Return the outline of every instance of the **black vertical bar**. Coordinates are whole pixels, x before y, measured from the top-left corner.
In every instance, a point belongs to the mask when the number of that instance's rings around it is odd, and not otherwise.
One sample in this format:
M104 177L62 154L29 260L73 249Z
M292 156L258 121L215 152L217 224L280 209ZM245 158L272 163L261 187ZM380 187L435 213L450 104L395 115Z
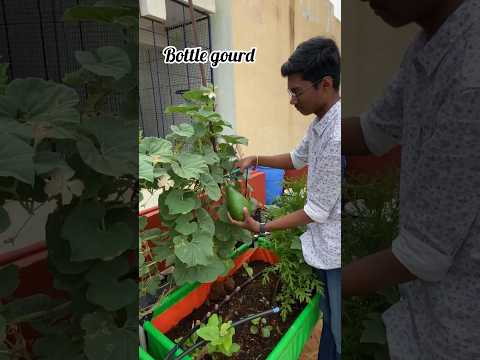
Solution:
M37 5L39 18L40 32L42 47L42 51L44 66L45 76L46 80L49 80L48 69L47 59L46 55L45 40L45 36L43 28L43 22L41 9L40 0L37 0Z
M212 46L211 29L211 25L210 16L207 17L208 31L208 42L209 40L208 47L211 53L212 50ZM213 86L214 84L213 68L210 66L209 66L210 70L210 80L212 84Z
M53 21L54 31L54 37L56 53L57 67L57 71L58 81L61 81L62 78L61 73L61 66L60 61L59 48L57 30L57 24L55 10L55 0L51 0L52 10Z
M169 64L165 64L167 71L168 82L169 86L168 85L169 90L170 100L170 105L173 105L172 89L171 82L171 78L169 68ZM168 47L170 45L169 36L169 30L166 30L167 39L167 43ZM172 113L173 124L176 125L175 118Z
M149 64L151 77L152 87L153 97L155 112L155 116L157 131L157 136L161 137L160 136L158 124L158 118L156 100L155 93L155 89L153 75L152 65L152 61L149 50L148 52L147 50L149 57L148 55L149 60ZM165 130L163 127L163 134L165 134Z
M183 15L183 24L182 24L184 39L184 48L187 48L186 34L185 21L185 6L182 7ZM186 65L187 75L187 79L189 91L191 89L189 72L188 65L189 64L185 64Z
M81 50L84 51L85 49L83 36L82 23L83 22L79 21L78 24L79 29L80 41ZM79 4L80 6L79 0L76 0L77 7Z
M13 64L11 55L11 51L9 38L8 27L7 21L6 14L5 0L1 0L1 4L2 8L4 25L5 29L5 33L7 44L7 52L11 77L12 80L14 77Z
M156 37L154 21L152 19L152 31L154 46L155 62L157 79L160 104L160 119L164 120L163 119L163 109L161 97L161 91L160 86L161 88L160 78L158 68L158 62L157 54ZM162 126L164 135L165 137L165 126L164 121L162 121ZM154 87L153 84L153 79L152 82L152 87Z

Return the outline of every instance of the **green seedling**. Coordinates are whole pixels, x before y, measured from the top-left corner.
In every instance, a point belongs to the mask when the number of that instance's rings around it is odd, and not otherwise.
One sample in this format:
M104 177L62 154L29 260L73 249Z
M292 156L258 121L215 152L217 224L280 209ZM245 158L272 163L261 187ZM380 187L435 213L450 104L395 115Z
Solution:
M271 332L273 328L271 325L267 325L267 321L265 318L261 317L255 319L251 321L250 332L251 334L255 335L260 333L262 337L266 338L270 338Z

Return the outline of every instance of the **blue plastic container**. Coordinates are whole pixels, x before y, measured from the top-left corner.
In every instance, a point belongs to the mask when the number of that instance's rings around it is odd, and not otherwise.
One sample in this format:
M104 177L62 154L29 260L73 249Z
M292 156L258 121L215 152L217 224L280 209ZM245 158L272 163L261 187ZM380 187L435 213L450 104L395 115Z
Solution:
M271 205L275 200L278 197L283 193L283 183L285 171L282 169L271 168L262 166L258 166L257 171L265 173L266 185L265 183L266 189L266 204Z

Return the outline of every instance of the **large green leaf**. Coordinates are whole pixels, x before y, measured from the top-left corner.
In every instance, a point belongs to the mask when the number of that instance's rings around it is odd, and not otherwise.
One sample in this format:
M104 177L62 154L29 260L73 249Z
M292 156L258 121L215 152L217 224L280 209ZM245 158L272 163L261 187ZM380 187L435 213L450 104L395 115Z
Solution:
M145 137L140 141L139 148L139 153L142 154L151 156L154 161L162 163L167 163L171 162L172 152L172 143L167 140L161 138L149 137Z
M41 360L56 360L73 359L83 353L82 346L79 342L74 342L74 340L66 334L56 334L56 335L44 337L39 338L34 344L33 349L34 354Z
M79 123L80 117L77 107L79 102L79 96L75 90L64 85L36 78L14 79L6 88L5 96L0 96L0 104L7 98L13 99L17 107L17 113L7 113L0 110L0 120L16 120L22 122L47 122L51 123L60 122Z
M29 145L15 137L8 134L0 134L0 176L10 176L28 184L34 185L34 161L33 163L34 152L33 148Z
M87 291L87 299L93 303L101 306L107 310L112 311L116 311L137 300L138 296L138 286L136 282L130 278L121 282L114 280L96 282L90 285Z
M177 218L176 223L175 230L181 234L186 236L190 235L194 233L198 230L198 223L196 222L191 222L194 216L190 213L188 213Z
M76 51L75 56L77 60L82 66L85 69L97 75L102 76L112 77L118 80L128 74L131 69L131 64L127 53L122 48L111 46L105 46L97 49L95 54L88 51Z
M104 225L105 208L102 204L93 202L85 202L75 208L67 218L61 230L61 236L69 241L71 249L71 260L76 261L84 261L90 259L106 259L118 256L130 247L132 235L130 227L125 223L116 223L108 228Z
M0 207L0 234L2 233L9 228L10 224L9 214L8 213L3 207Z
M248 139L245 138L245 137L233 135L223 135L222 137L224 138L227 143L234 144L248 145Z
M91 283L94 284L108 283L117 279L124 274L128 273L130 267L126 256L122 256L114 259L110 261L101 261L95 264L89 271L86 275L86 280Z
M178 190L172 190L167 194L165 201L165 205L167 205L169 209L169 213L173 215L180 214L187 214L199 206L200 202L196 197L196 194L191 192L185 192Z
M132 136L134 129L132 126L123 123L117 119L109 118L93 118L84 122L82 126L88 132L96 137L98 148L88 137L83 137L77 141L77 146L78 150L84 162L97 172L116 177L124 175L137 175L138 169L137 146L136 139Z
M177 158L178 163L174 162L171 165L174 172L179 176L186 179L199 179L200 174L209 172L208 166L202 155L186 153L181 153Z
M84 316L81 323L82 327L85 331L85 352L89 360L96 360L100 359L107 360L125 360L136 359L138 356L138 329L129 330L129 328L119 328L114 322L110 314L106 313L96 312Z
M215 232L215 224L212 218L208 212L204 209L200 208L196 210L197 221L199 225L199 229L207 233L211 236L213 236Z
M19 276L17 267L14 265L8 265L0 269L0 299L10 295L15 291L18 286L19 282Z
M205 162L209 165L213 165L219 162L220 160L220 159L217 153L213 151L214 150L209 147L205 149L204 154L204 158Z
M224 274L233 266L233 262L231 260L223 261L217 257L213 257L208 260L208 265L204 266L197 266L189 267L178 259L175 262L175 271L173 275L177 285L181 285L185 283L189 283L193 282L198 281L202 283L212 282L219 276Z
M147 180L148 181L153 183L154 179L154 167L152 162L151 157L143 154L139 154L139 179Z
M206 193L211 200L216 201L220 199L222 194L221 193L219 185L218 185L210 174L201 174L200 177L200 181L204 187L206 192Z
M209 259L214 255L213 250L213 241L212 237L208 232L202 231L198 231L192 235L190 239L184 236L178 236L173 239L175 246L175 255L184 263L189 267L199 265L209 265Z
M61 153L46 151L37 151L34 156L35 170L37 174L45 174L50 172L56 169L70 169L63 157Z
M165 109L165 113L167 114L174 113L186 113L191 111L195 111L199 109L199 107L198 105L188 104L179 104L181 105L169 106Z
M171 128L172 132L178 135L178 136L188 138L193 136L195 132L195 131L192 125L187 123L182 123L178 125L172 125Z

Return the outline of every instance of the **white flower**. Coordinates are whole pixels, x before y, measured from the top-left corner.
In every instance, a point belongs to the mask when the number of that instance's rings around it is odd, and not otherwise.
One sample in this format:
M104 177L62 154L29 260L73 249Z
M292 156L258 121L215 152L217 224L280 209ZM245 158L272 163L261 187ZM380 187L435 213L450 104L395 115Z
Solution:
M44 188L45 193L51 197L60 194L62 199L62 204L66 205L70 204L74 196L80 196L84 189L84 184L78 179L70 180L73 176L75 172L69 168L58 168L53 170L45 180L46 184Z
M208 98L211 100L216 98L216 95L213 91L208 94Z
M175 183L173 179L172 180L168 174L160 176L157 182L157 185L161 188L162 188L166 191L167 191L172 187L173 187Z

